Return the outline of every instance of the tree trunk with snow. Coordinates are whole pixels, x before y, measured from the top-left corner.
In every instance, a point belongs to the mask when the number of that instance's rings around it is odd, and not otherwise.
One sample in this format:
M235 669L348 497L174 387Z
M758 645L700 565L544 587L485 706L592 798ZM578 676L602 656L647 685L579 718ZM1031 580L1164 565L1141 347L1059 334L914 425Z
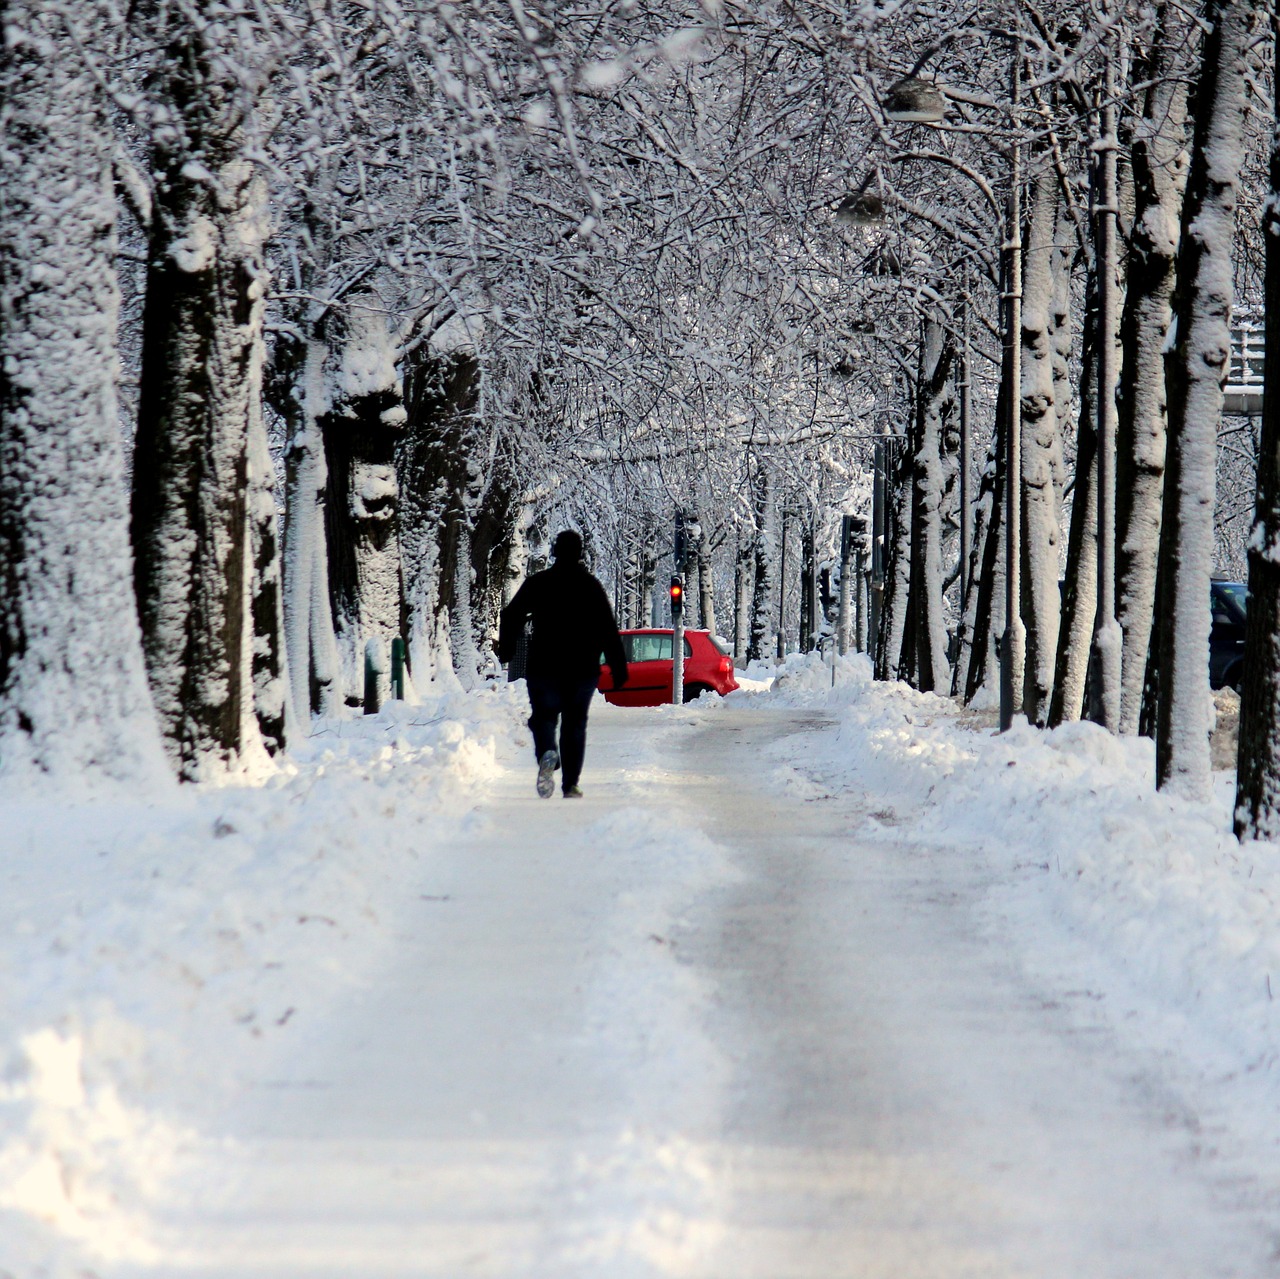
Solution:
M753 579L754 551L752 540L740 533L735 558L734 631L735 663L742 665L749 660L750 632L749 621Z
M327 377L327 408L320 419L328 478L325 512L330 588L345 699L350 706L363 701L365 649L372 640L387 654L393 640L401 635L403 583L399 529L399 487L394 460L407 417L385 313L371 294L350 297L342 314L335 314L330 325L331 356Z
M1193 148L1184 205L1174 301L1175 340L1169 362L1168 446L1160 553L1161 606L1159 668L1160 687L1156 737L1158 786L1191 799L1208 799L1210 791L1208 642L1210 625L1209 598L1213 562L1216 437L1230 355L1230 313L1233 287L1232 254L1247 105L1248 48L1253 34L1256 6L1243 0L1208 0L1202 70L1197 92Z
M269 388L277 390L271 402L286 424L285 461L285 512L283 542L284 632L295 723L305 728L313 714L335 715L342 705L337 648L328 583L328 557L325 534L325 505L328 477L319 419L324 409L323 370L326 349L319 337L299 335L278 337Z
M639 613L636 625L642 628L652 627L656 624L658 603L657 592L657 559L651 550L641 552L639 576Z
M699 613L701 626L713 635L717 634L717 625L714 598L713 559L705 531L698 539L696 548L699 588Z
M972 515L973 522L969 569L966 575L967 593L963 601L958 640L958 658L953 672L952 695L968 700L969 672L980 647L984 656L990 651L985 643L980 646L974 641L979 631L979 596L982 589L982 564L989 528L996 502L996 442L993 441L979 484Z
M777 568L775 558L776 522L777 518L775 481L767 465L758 464L753 483L755 527L754 552L754 583L747 661L760 661L772 658L774 654L775 624L775 580Z
M514 480L503 469L491 476L478 504L472 524L471 562L473 573L472 596L472 618L476 638L482 654L490 652L496 643L500 611L509 596L507 588L512 576L512 559L518 538L517 527L519 512Z
M1091 638L1093 634L1097 592L1096 378L1098 323L1096 276L1091 268L1087 287L1081 351L1081 380L1077 426L1075 472L1064 581L1062 589L1062 609L1052 697L1047 724L1051 727L1079 720L1083 714Z
M252 705L252 622L248 615L250 559L247 512L249 430L261 356L267 220L265 183L246 154L246 92L221 50L208 43L218 31L176 12L169 15L168 99L172 127L159 130L154 164L157 177L143 325L142 382L134 466L132 521L136 584L150 683L168 752L182 779L201 780L244 765L262 746Z
M799 652L806 653L813 651L817 644L820 622L814 525L810 519L802 518L801 523L801 561L799 579Z
M1047 163L1036 178L1026 234L1021 334L1021 463L1023 491L1023 537L1022 610L1027 629L1022 710L1032 724L1044 726L1051 702L1061 606L1059 576L1062 452L1056 401L1054 327L1054 305L1060 253L1056 240L1059 178Z
M1076 225L1070 210L1063 205L1059 211L1059 222L1055 236L1058 252L1055 261L1052 313L1052 332L1054 399L1058 420L1058 438L1065 441L1072 433L1076 391L1072 363L1074 344L1073 305L1073 261L1075 254ZM1063 462L1061 483L1060 502L1065 500L1066 469Z
M1278 99L1270 160L1271 191L1265 214L1265 310L1264 401L1259 452L1255 517L1248 548L1249 586L1246 639L1247 660L1241 694L1234 829L1238 838L1280 841L1280 103ZM1273 17L1273 33L1280 48L1280 21Z
M453 666L452 639L461 586L466 585L466 612L470 611L470 530L464 527L469 519L467 489L471 481L468 436L479 395L480 366L473 354L421 352L405 369L405 400L409 422L399 446L397 469L403 483L406 586L419 679Z
M1000 646L1007 630L1006 609L1008 592L1006 588L1006 508L1008 429L1010 401L1008 343L1005 343L1001 365L1001 380L997 397L992 472L993 502L981 544L981 567L978 577L973 637L965 688L965 704L973 702L982 690L994 698L1000 695Z
M1116 454L1116 614L1122 630L1120 733L1138 732L1154 609L1165 463L1167 399L1165 381L1164 348L1170 326L1185 162L1186 86L1165 75L1167 34L1155 42L1150 63L1138 76L1151 84L1131 148L1135 190L1134 228L1129 243L1126 298L1121 323L1122 354Z
M914 648L910 654L904 653L911 560L912 485L908 482L904 457L905 449L901 445L891 450L886 445L887 467L885 511L884 586L880 612L878 641L875 662L876 678L884 680L901 678L904 659L909 667L914 667Z
M290 681L284 632L282 551L279 508L276 498L276 475L262 410L262 344L258 344L249 390L248 461L248 501L250 571L248 577L251 658L250 669L253 709L263 743L270 756L284 752L292 716Z
M939 323L930 320L926 325L922 356L922 373L916 397L914 427L910 441L911 513L909 600L913 616L911 627L916 647L915 660L916 687L927 692L948 690L950 686L945 618L943 614L942 507L946 479L943 460L943 442L947 421L956 408L951 376L956 347Z
M66 38L66 6L31 0L0 6L6 44L0 68L0 466L0 777L27 792L42 777L61 788L70 783L146 785L168 778L144 673L140 631L131 583L127 500L116 403L116 336L119 301L115 272L115 204L111 174L111 139L104 96L91 71ZM110 30L106 7L87 2L76 7L77 34L97 54Z

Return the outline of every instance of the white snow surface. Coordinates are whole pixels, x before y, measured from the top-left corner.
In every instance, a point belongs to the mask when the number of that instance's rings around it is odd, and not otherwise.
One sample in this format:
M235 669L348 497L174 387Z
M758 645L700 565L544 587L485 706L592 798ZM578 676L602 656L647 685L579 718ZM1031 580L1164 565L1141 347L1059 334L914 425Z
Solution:
M863 657L837 663L797 657L727 699L640 711L594 706L582 802L535 800L521 684L439 694L362 719L325 721L288 766L259 784L205 785L129 803L3 803L0 833L0 1274L14 1279L157 1276L546 1276L866 1279L1271 1276L1280 1185L1280 1028L1271 994L1280 979L1277 850L1231 839L1229 777L1208 805L1155 794L1150 742L1115 739L1090 724L998 734L948 700L873 681Z

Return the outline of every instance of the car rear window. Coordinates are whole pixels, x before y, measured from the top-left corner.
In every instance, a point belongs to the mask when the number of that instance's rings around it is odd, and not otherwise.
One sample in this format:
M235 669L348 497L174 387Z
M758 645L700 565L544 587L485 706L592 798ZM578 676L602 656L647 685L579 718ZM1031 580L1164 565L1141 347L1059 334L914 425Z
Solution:
M669 632L646 634L624 634L622 638L625 652L628 662L669 661L673 660L673 635ZM684 650L686 658L693 656L692 646L686 636L684 643Z
M1246 586L1242 583L1214 581L1211 588L1211 614L1215 623L1223 623L1233 626L1244 626L1247 615L1247 606L1248 594Z
M660 660L673 660L672 638L671 634L634 634L623 636L623 640L629 662L638 662Z

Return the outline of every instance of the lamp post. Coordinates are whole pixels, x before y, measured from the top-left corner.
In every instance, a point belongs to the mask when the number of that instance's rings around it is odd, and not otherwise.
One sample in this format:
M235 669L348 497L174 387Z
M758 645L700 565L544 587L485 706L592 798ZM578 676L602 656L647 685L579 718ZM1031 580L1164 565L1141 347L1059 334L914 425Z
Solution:
M1000 731L1007 731L1021 706L1025 658L1025 633L1020 614L1021 522L1021 379L1020 338L1022 323L1021 204L1021 143L1015 132L1010 151L1010 182L1004 242L1005 343L1008 387L1006 456L1005 529L1006 555L1005 594L1006 628L1000 655ZM1018 32L1011 67L1011 100L1015 113L1021 101L1021 36Z
M985 182L968 170L956 167L977 184L993 210L1002 230L1001 296L1005 380L1007 388L1005 453L1007 464L1004 496L1006 628L1000 647L1000 728L1007 731L1022 703L1026 637L1021 618L1021 387L1020 342L1022 321L1021 206L1022 157L1020 137L1015 131L1009 150L1009 192L1003 212ZM961 607L968 589L970 474L970 303L967 267L962 297L961 429ZM937 85L917 78L922 65L940 46L931 48L908 76L891 87L882 105L887 119L895 122L937 124L945 117L945 95ZM1021 108L1022 38L1020 13L1015 20L1010 72L1010 111L1016 122ZM879 618L874 582L878 550L873 540L872 635L876 634ZM869 191L869 178L860 194Z
M1089 718L1113 732L1120 730L1122 635L1116 616L1115 579L1116 436L1117 428L1116 380L1117 300L1117 149L1115 95L1115 60L1109 44L1104 63L1103 102L1099 117L1098 160L1100 182L1093 208L1097 239L1100 336L1098 362L1097 409L1097 600L1090 656L1091 669Z
M959 577L960 611L962 617L968 600L971 545L971 527L970 511L971 499L971 337L969 265L965 262L962 292L960 395L960 457L959 461L960 519L960 568Z

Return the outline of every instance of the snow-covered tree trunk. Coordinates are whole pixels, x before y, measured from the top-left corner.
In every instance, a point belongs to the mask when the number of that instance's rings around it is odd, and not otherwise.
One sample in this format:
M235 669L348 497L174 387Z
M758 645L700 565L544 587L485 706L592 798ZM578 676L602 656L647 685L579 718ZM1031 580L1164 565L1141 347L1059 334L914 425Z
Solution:
M930 319L926 324L922 355L922 373L916 397L914 429L910 443L911 514L909 598L913 615L911 628L916 646L915 663L916 686L923 691L946 691L950 686L945 618L943 614L942 503L946 480L943 461L943 438L947 420L955 408L954 389L950 378L956 349L940 323Z
M750 632L749 620L754 577L753 573L754 557L753 541L740 533L736 551L734 588L734 632L735 662L740 665L749 660Z
M346 702L355 706L363 700L365 647L372 639L388 653L393 640L401 634L403 588L399 528L399 487L395 465L396 451L407 417L385 312L370 294L351 297L330 338L336 350L328 375L328 407L320 420L329 477L325 512L330 587Z
M1208 0L1202 69L1197 94L1193 147L1184 205L1174 304L1175 337L1169 363L1168 446L1160 553L1161 604L1159 664L1160 687L1156 737L1158 785L1191 799L1207 799L1210 793L1208 642L1210 625L1209 596L1213 564L1216 439L1230 354L1230 315L1233 285L1232 254L1247 105L1248 49L1258 8L1245 0Z
M479 397L480 364L470 351L424 352L406 365L405 401L408 412L407 428L397 449L396 468L403 487L407 606L411 615L416 679L452 674L452 639L458 589L465 584L469 614L471 581L469 558L465 577L459 571L464 526L470 518L467 491L470 480L468 434ZM464 535L469 549L470 529Z
M1043 726L1047 719L1052 692L1061 603L1059 576L1062 454L1055 380L1054 307L1059 252L1056 242L1059 180L1053 168L1046 164L1035 180L1026 234L1021 335L1021 461L1023 492L1023 543L1022 608L1027 630L1022 709L1031 723Z
M42 777L61 789L73 783L148 785L168 779L147 687L131 579L126 491L116 403L116 336L119 301L115 272L115 204L111 175L111 142L102 90L66 33L73 20L80 45L100 53L110 32L107 7L85 0L72 16L64 4L34 0L7 0L0 8L5 44L0 56L0 778L29 791Z
M250 571L247 576L249 599L248 615L252 623L250 668L253 710L265 749L273 756L284 751L291 726L290 682L284 633L282 552L279 510L276 498L276 475L262 410L262 370L265 351L259 342L250 376L248 442L248 502Z
M1186 90L1181 81L1165 75L1167 34L1155 42L1151 63L1140 76L1151 83L1130 150L1135 188L1134 228L1129 243L1126 298L1121 323L1122 360L1116 448L1116 613L1122 630L1120 733L1132 734L1138 731L1154 608L1165 460L1167 399L1163 350L1170 326L1185 162Z
M492 478L481 496L473 522L472 543L472 562L474 581L472 591L472 618L481 666L485 661L484 654L491 652L496 641L500 610L508 597L507 589L511 576L511 564L517 541L518 506L512 479L502 472Z
M326 347L317 338L282 339L276 345L275 373L285 388L276 405L286 422L288 434L285 447L284 608L285 639L295 722L304 729L313 714L334 715L343 704L338 675L338 655L330 600L324 512L328 476L319 418L324 409L323 366Z
M252 710L251 625L246 617L250 563L247 511L249 430L263 333L265 191L255 165L245 154L247 105L242 85L222 51L210 45L218 30L175 10L168 15L167 126L156 131L156 184L143 325L142 383L134 464L132 523L136 582L150 685L170 758L184 780L201 780L244 765L263 749Z
M757 467L754 479L754 505L755 527L754 552L754 585L752 600L748 661L770 660L774 654L774 640L777 633L775 623L775 578L777 569L775 557L776 522L777 518L775 481L769 467L761 462Z
M886 446L887 466L885 513L884 588L881 604L875 669L878 680L900 679L904 658L913 666L914 652L904 656L904 639L907 628L908 595L910 586L912 486L908 481L903 446L891 449Z
M1075 404L1075 390L1072 360L1074 345L1073 314L1073 262L1076 228L1070 209L1060 205L1058 226L1055 236L1058 251L1055 260L1052 311L1052 331L1054 398L1058 421L1058 436L1060 441L1067 439L1072 432L1072 417ZM1062 466L1060 489L1065 489L1066 479L1065 463ZM1063 491L1058 495L1063 501Z
M655 556L649 549L641 552L639 574L639 611L636 625L643 628L654 626L657 620L656 611L658 607L657 590L657 561Z
M1097 554L1096 549L1097 511L1096 454L1096 348L1098 340L1098 321L1096 275L1091 268L1088 280L1081 349L1081 382L1077 423L1075 472L1062 599L1062 609L1053 689L1048 718L1049 727L1079 720L1083 714L1090 647L1096 607Z
M1234 831L1240 839L1280 840L1280 102L1277 98L1270 159L1270 194L1265 213L1265 311L1264 400L1258 463L1255 517L1248 548L1249 584L1246 641L1247 660L1241 694ZM1280 20L1273 13L1272 26L1276 47L1280 49Z
M1005 444L1007 436L1005 406L1008 397L1001 393L997 410L993 450L981 484L991 492L991 503L985 511L985 520L975 526L974 554L979 558L979 569L970 580L975 581L971 646L963 691L965 704L973 703L984 690L989 698L999 695L999 659L997 641L1004 631L1004 569L1005 565L1003 488L1006 482L1007 467Z
M802 519L800 528L801 538L801 560L799 580L800 595L799 640L799 651L805 653L813 651L817 643L819 620L817 571L814 524L810 519Z
M708 540L705 533L698 539L696 550L699 586L699 613L701 626L714 635L718 632L714 598L713 558L708 545Z
M988 531L995 503L995 447L994 443L980 479L973 514L973 524L966 598L962 603L957 662L953 672L952 695L968 699L969 674L975 651L975 638L979 619L978 602L981 586L981 568Z

